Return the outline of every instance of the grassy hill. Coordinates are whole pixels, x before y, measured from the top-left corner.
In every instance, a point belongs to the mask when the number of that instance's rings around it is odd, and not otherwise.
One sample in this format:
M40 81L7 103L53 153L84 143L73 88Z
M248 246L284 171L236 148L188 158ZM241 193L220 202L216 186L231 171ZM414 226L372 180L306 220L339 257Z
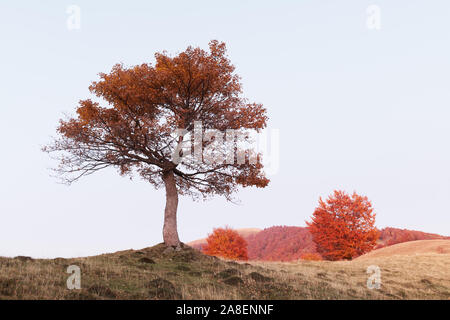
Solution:
M0 258L0 299L420 299L450 299L450 281L449 277L450 253L425 253L416 255L390 256L377 257L344 262L310 261L288 262L262 262L238 263L207 256L187 246L179 251L168 250L163 244L140 250L130 250L84 258L62 259L33 259L25 257L7 258ZM371 290L366 287L368 275L366 271L368 266L373 264L378 265L381 269L382 285L380 290ZM81 290L67 290L66 282L69 276L66 272L68 265L78 265L81 269Z

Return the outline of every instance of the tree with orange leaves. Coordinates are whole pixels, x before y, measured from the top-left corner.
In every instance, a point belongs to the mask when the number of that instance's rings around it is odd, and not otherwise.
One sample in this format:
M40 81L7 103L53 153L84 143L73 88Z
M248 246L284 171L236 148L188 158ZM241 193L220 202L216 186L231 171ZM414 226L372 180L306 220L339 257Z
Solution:
M247 243L245 239L236 231L230 228L226 227L227 228L220 228L214 229L212 234L209 235L207 239L207 243L202 249L203 253L213 256L218 256L229 259L234 260L248 260Z
M178 194L189 195L195 198L206 198L213 195L225 196L228 201L239 186L265 187L269 181L265 176L259 154L250 148L244 159L252 157L255 161L239 161L237 146L251 139L249 135L230 136L222 145L215 143L217 136L211 136L207 130L218 132L247 129L258 132L266 126L266 110L261 104L249 103L242 95L240 79L234 72L234 68L227 56L225 44L211 40L208 51L191 47L173 57L164 52L155 54L156 64L143 64L128 68L118 63L109 74L100 73L100 80L92 83L89 90L99 98L99 102L88 99L80 101L76 111L76 116L60 121L57 138L49 145L44 147L44 151L57 154L61 164L56 170L66 182L70 183L107 167L117 168L121 175L139 176L157 188L164 187L166 192L166 202L163 231L164 244L177 248L180 244L177 229ZM226 155L226 161L206 161L205 154L227 152L232 152ZM193 143L195 135L199 136L200 142ZM199 122L200 128L194 131Z
M375 219L375 214L373 211L372 205L368 198L354 193L351 196L343 191L334 191L333 195L329 196L325 203L320 197L319 206L315 209L311 222L306 222L308 228L312 235L317 247L317 251L327 260L336 260L345 259L349 260L365 253L373 249L379 236L379 231L374 227Z

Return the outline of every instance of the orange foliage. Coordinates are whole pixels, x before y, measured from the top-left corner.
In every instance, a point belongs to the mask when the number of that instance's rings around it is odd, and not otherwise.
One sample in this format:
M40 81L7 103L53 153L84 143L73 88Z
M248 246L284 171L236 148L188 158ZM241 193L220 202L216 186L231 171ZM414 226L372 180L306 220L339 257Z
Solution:
M181 146L182 138L175 139L173 134L182 129L192 132L195 120L201 122L202 127L198 133L202 138L202 146L205 150L211 144L206 135L206 130L213 129L223 132L230 129L239 130L243 128L257 132L266 127L267 118L266 110L261 104L251 103L242 95L242 87L239 76L234 72L235 68L228 59L225 44L214 40L209 43L209 52L198 48L190 47L173 57L164 52L155 54L155 64L146 63L127 68L120 64L115 65L110 73L100 73L100 80L92 82L88 90L101 102L95 102L90 99L81 100L76 110L76 116L60 121L57 139L42 150L49 152L55 152L61 161L57 171L65 181L69 183L107 167L114 167L123 175L138 175L158 188L162 186L163 173L174 174L178 192L195 196L222 195L229 199L231 194L236 191L238 185L247 186L265 187L269 182L264 173L261 161L240 163L220 161L196 161L193 155L183 154L183 161L174 160L174 154ZM236 144L251 141L246 135L235 136ZM224 157L235 150L235 144L226 147ZM260 154L250 149L260 161Z
M302 254L300 257L301 260L318 261L319 261L323 260L321 255L317 253L304 253L306 254Z
M202 249L205 254L213 256L218 256L229 259L234 260L248 260L247 247L247 243L245 239L241 236L234 230L230 228L218 228L214 229L213 233L209 235L207 239L207 243Z
M90 98L81 100L74 115L60 121L57 131L58 136L42 150L54 154L61 161L56 171L66 183L70 183L108 167L116 169L122 175L137 176L158 188L166 187L166 204L164 231L164 242L172 247L180 244L176 229L176 212L178 204L178 194L189 195L195 198L205 198L218 195L230 200L239 187L257 186L262 188L268 185L269 181L264 172L260 153L250 147L247 153L255 157L256 161L238 161L238 146L250 142L253 138L248 134L238 134L217 146L218 136L209 137L209 129L215 129L222 134L231 129L238 131L244 129L259 132L266 127L267 118L266 111L262 104L252 103L244 97L239 76L227 55L225 44L214 40L209 43L209 50L191 47L173 57L165 52L155 53L155 63L145 63L130 67L119 64L115 65L109 73L100 73L100 80L92 82L89 88L96 101ZM199 136L199 152L194 151L192 135L193 131ZM212 154L218 156L218 161L203 161ZM197 122L202 126L197 130L193 130ZM193 154L188 152L190 142Z
M274 226L249 236L242 236L248 242L248 256L249 260L273 261L294 261L299 259L308 260L322 260L322 258L316 250L316 245L313 241L312 235L307 228L291 226ZM376 249L402 242L408 241L434 239L450 239L450 237L434 234L411 230L392 228L389 227L379 230L380 235L375 248ZM206 244L199 243L192 246L201 251Z
M366 197L360 196L354 193L351 196L342 191L336 191L324 202L320 197L319 205L313 213L312 222L306 222L315 242L317 246L317 250L325 259L330 260L351 259L367 252L373 249L379 236L379 231L374 227L375 219L375 215L371 203Z

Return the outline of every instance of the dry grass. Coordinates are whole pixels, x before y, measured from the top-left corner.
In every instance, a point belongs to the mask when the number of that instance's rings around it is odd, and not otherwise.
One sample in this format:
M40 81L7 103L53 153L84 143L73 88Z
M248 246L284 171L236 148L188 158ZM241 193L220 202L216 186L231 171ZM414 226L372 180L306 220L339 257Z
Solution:
M292 263L265 263L261 262L237 263L206 256L188 247L179 252L166 252L163 244L137 251L131 250L91 257L74 259L30 260L22 258L0 258L0 299L211 299L450 299L450 254L427 254L410 256L382 257L345 262L303 261ZM67 290L66 281L69 276L66 272L68 265L78 265L81 269L81 290ZM366 283L369 276L366 272L368 265L378 265L381 270L381 289L367 289Z
M278 275L279 280L292 284L299 291L302 287L306 299L450 299L450 254L424 254L422 255L384 257L360 260L332 262L326 261L302 261L294 263L257 263L263 267L271 270ZM381 289L368 289L367 280L371 274L367 274L367 268L372 265L379 266L381 273Z

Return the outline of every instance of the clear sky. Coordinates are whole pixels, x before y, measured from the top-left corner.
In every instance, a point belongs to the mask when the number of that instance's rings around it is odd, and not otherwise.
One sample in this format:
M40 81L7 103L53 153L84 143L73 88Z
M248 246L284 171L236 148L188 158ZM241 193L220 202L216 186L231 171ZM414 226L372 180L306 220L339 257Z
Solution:
M179 206L179 231L182 242L203 237L215 227L227 225L237 228L288 225L304 226L314 209L320 196L325 197L336 188L368 195L377 211L377 227L390 226L450 235L450 89L450 2L445 0L300 1L1 1L0 5L0 85L1 91L0 114L1 169L0 184L0 256L30 255L34 257L81 256L149 246L162 241L164 192L138 179L131 181L108 170L86 178L70 186L58 184L48 169L56 164L39 148L49 142L62 115L73 111L80 99L90 97L88 87L100 72L108 72L115 63L122 62L128 66L152 61L155 51L180 52L190 45L206 48L209 40L226 41L230 57L242 79L245 95L251 100L262 103L268 108L270 129L280 129L279 171L271 176L271 184L265 189L245 189L238 194L242 204L236 205L219 198L206 202L194 202L189 198L181 198ZM368 29L368 5L377 5L380 10L381 29ZM68 10L70 4L80 7L80 29L67 29Z

